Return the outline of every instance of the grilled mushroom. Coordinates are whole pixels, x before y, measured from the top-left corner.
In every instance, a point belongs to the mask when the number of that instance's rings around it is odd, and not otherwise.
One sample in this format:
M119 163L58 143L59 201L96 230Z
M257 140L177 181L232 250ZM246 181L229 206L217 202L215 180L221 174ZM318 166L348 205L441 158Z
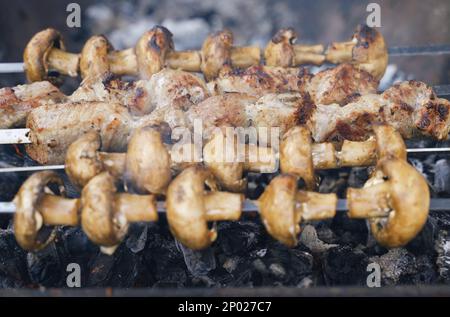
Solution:
M156 207L156 199L154 195L136 195L124 193L117 193L116 184L116 179L107 172L103 172L91 179L83 189L81 198L82 206L81 219L82 227L89 239L98 245L102 246L102 251L109 254L115 251L115 249L127 233L129 223L135 221L156 221L158 217Z
M245 190L248 181L243 176L244 172L248 171L262 173L274 173L277 169L277 161L276 156L272 148L266 147L260 147L256 145L240 143L236 135L217 131L209 142L203 147L203 160L205 164L215 176L221 188L234 192L241 192Z
M321 220L334 217L337 205L337 196L334 194L324 194L299 190L297 188L298 177L291 174L281 174L273 179L267 187L258 201L259 209L262 220L266 228L270 235L287 246L292 247L296 246L298 241L297 237L300 232L300 222L304 220Z
M108 54L113 51L113 47L105 37L100 35L95 36L91 36L85 44L82 50L80 60L80 70L82 78L86 81L87 79L91 81L98 80L109 74L110 70L110 63L108 58Z
M346 191L350 218L368 218L372 233L377 241L382 245L390 248L403 246L413 239L422 229L426 221L429 212L430 196L427 184L423 176L413 167L403 160L396 158L387 158L380 161L374 174L366 183L362 189L350 188Z
M26 76L29 82L48 80L55 84L58 84L58 73L51 72L55 70L62 74L73 76L77 76L79 61L79 55L65 52L65 47L60 33L54 29L48 28L34 35L25 48L23 57Z
M55 232L53 227L46 226L65 225L76 226L79 221L78 208L79 210L79 199L68 199L60 196L56 196L49 188L50 185L55 185L60 195L64 195L65 191L62 179L55 172L49 171L43 171L32 175L24 182L14 199L16 207L16 211L14 219L14 229L16 240L23 249L30 251L37 251L47 246L55 238Z
M239 194L216 191L216 184L210 172L205 168L197 165L189 167L179 174L170 184L168 188L166 202L167 206L167 217L171 231L176 238L187 247L197 250L206 248L217 238L216 228L208 229L208 221L233 220L238 220L241 214L243 199L243 195ZM213 191L205 191L205 185L210 187Z

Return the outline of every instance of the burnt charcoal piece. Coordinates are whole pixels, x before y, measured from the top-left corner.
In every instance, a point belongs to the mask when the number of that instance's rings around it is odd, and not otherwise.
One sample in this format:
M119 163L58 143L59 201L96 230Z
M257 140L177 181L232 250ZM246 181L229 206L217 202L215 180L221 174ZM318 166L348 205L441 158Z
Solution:
M107 285L111 287L127 288L135 286L137 284L137 280L140 274L140 271L144 269L144 265L141 265L141 261L140 257L133 252L123 244L116 250L113 256L115 259L114 264L112 268L112 273L108 281Z
M426 254L433 255L435 254L434 246L437 235L437 220L430 214L425 225L421 231L406 247L408 250L416 255Z
M26 261L26 252L21 249L16 242L12 230L0 230L0 287L22 287L30 282L28 275Z
M434 191L439 194L450 194L450 164L448 160L446 159L441 159L437 161L436 162L434 166L434 181L433 183Z
M207 275L208 273L216 268L216 263L214 255L214 252L212 248L208 248L204 250L193 250L185 246L181 242L176 241L176 245L183 254L184 259L186 266L189 271L194 277L198 277Z
M18 175L18 173L3 173L1 178L0 176L0 201L10 201L12 200L19 189L22 182L22 180ZM5 166L0 165L0 167L4 167Z
M416 260L415 256L404 248L398 248L394 249L391 249L385 254L381 256L375 256L370 258L369 261L375 263L379 263L381 270L381 281L382 285L395 285L404 283L408 280L408 276L417 273Z
M145 247L147 241L148 233L148 229L147 224L143 223L132 223L129 227L128 233L125 244L127 248L129 248L131 252L136 253L138 253L142 251Z
M438 237L435 242L435 248L437 255L436 264L438 268L438 272L440 279L446 283L450 283L450 233L446 230L442 230L438 233Z
M256 221L244 221L232 222L222 222L218 224L218 237L215 243L216 247L221 250L227 255L242 255L247 253L258 244L261 242L262 238L266 233L262 233L263 227Z
M434 263L431 260L427 255L421 255L416 257L415 262L415 271L414 273L403 276L400 277L400 283L403 284L417 285L426 284L432 284L437 282L438 275L436 272Z
M369 178L368 169L364 167L356 167L351 169L348 180L348 187L353 187L358 188L363 187L363 186L368 179Z
M0 230L8 228L12 222L12 218L11 216L6 214L1 214L0 212Z
M87 266L88 268L88 274L85 283L86 287L93 287L108 286L108 281L110 276L112 275L113 267L115 263L115 257L101 253L102 252L98 251L89 262Z
M28 274L32 282L39 285L49 287L63 287L63 278L66 272L66 268L62 262L55 243L51 242L46 248L37 252L29 252L27 255Z
M84 232L80 227L68 227L64 229L62 235L62 242L68 257L76 259L78 258L87 260L88 257L94 253L99 249L90 241Z
M366 285L367 274L366 270L369 263L367 256L361 251L354 250L347 246L341 246L328 250L322 264L324 278L326 285Z
M335 217L332 220L330 228L331 228L337 237L337 243L347 244L354 247L359 244L366 245L368 237L369 234L367 225L366 220L362 219L350 219L346 213L341 212L337 212Z

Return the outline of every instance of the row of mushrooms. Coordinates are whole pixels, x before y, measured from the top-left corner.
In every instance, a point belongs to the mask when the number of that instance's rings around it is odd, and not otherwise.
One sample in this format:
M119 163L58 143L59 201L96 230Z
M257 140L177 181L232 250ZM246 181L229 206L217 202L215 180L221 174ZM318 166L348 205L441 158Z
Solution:
M82 189L80 198L66 198L64 184L56 172L46 171L33 174L22 185L14 200L16 207L14 226L17 241L25 250L36 251L48 245L55 236L55 226L81 226L91 241L100 246L103 252L111 254L124 238L130 223L158 221L158 201L165 197L165 207L171 232L185 246L197 250L207 248L217 237L216 226L210 226L209 222L238 220L241 216L245 189L245 171L275 173L279 157L281 173L273 179L256 202L264 225L271 236L290 247L297 246L301 222L327 219L336 216L337 194L313 192L317 182L313 170L349 166L375 166L372 176L362 188L348 188L347 193L348 217L368 219L374 238L385 247L398 247L406 244L419 233L427 219L430 200L428 186L422 175L406 161L406 148L400 135L390 126L374 126L374 137L362 142L344 142L339 145L328 143L315 144L306 128L298 126L288 131L283 138L278 152L268 148L261 148L261 156L255 161L249 159L249 153L253 146L244 143L242 158L238 160L238 153L232 161L219 161L227 143L235 150L239 140L220 132L204 146L201 162L179 160L184 151L195 146L188 143L176 149L172 146L164 143L157 126L138 129L132 136L126 153L108 153L100 151L101 141L95 132L88 132L72 144L67 154L66 171L71 181ZM119 192L118 183L125 184L126 192Z
M24 53L25 73L30 82L46 80L58 82L58 74L76 77L79 73L84 80L94 80L110 73L120 76L129 75L147 79L165 67L203 73L206 80L211 80L218 76L221 70L227 67L244 68L261 64L261 49L257 46L237 47L233 45L233 34L228 30L222 30L208 36L199 51L175 51L171 32L163 26L156 26L141 36L135 47L119 51L115 50L106 38L100 35L91 37L85 44L80 54L66 52L63 38L57 30L49 28L35 34L26 46ZM297 33L291 28L283 29L276 33L264 50L264 58L267 66L288 67L295 67L302 64L349 63L369 73L378 80L383 76L387 65L388 54L384 38L378 31L365 25L359 25L350 41L333 43L326 47L322 45L296 45Z

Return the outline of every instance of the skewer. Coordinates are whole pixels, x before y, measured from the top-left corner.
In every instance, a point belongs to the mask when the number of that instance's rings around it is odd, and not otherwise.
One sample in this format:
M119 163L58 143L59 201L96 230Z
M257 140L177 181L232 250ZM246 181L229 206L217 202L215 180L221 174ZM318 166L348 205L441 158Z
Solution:
M389 56L412 56L435 55L441 55L450 54L450 44L430 44L432 45L420 46L397 46L388 48L388 52ZM0 73L24 73L24 62L5 62L0 64Z
M433 212L441 211L450 212L450 198L433 198L430 202L430 206L429 210ZM0 202L0 214L14 214L16 209L14 202ZM258 212L258 208L254 201L248 199L244 201L242 211L246 213ZM347 199L338 199L337 206L336 210L340 212L344 212L348 210ZM159 201L157 204L157 209L158 213L166 213L166 207L165 202Z

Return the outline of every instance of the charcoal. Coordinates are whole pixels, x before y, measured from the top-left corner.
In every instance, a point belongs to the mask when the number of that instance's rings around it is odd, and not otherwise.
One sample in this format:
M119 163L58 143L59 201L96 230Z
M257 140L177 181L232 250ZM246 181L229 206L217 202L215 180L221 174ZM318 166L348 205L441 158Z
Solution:
M237 222L223 222L218 225L218 236L216 244L218 245L215 247L221 249L226 255L246 254L260 242L263 234L261 225L254 222L246 221L239 221Z
M128 236L125 243L128 248L134 253L138 253L142 251L145 247L147 240L148 232L148 228L146 224L139 223L135 223L130 225L128 233Z
M437 282L438 274L436 273L435 266L431 258L425 255L416 256L415 263L415 272L412 274L401 276L400 280L400 284L420 285L423 284L433 284Z
M177 246L182 253L184 258L185 263L190 273L195 277L204 276L208 274L212 270L216 269L216 263L213 250L212 248L208 248L204 250L193 250L176 241Z
M356 167L351 169L348 180L348 186L358 188L363 187L363 186L368 179L369 178L368 169L366 168Z
M62 239L67 255L68 256L75 259L79 258L84 259L88 257L91 254L97 251L98 249L88 238L84 232L81 227L68 227L63 231L62 235Z
M446 159L441 159L437 161L436 162L434 166L434 180L433 185L435 192L441 194L443 193L450 194L450 164L448 160Z
M307 276L301 280L296 286L296 287L301 288L309 288L313 286L314 286L314 282L312 277L311 276Z
M348 245L355 246L359 244L366 244L369 234L367 225L366 220L362 219L350 219L347 214L342 212L338 212L332 220L330 227L333 231L337 237L336 243L340 243Z
M433 216L429 216L426 223L421 231L406 247L409 251L417 255L423 254L427 254L434 255L435 251L434 249L435 241L437 234L437 220Z
M436 264L438 268L438 273L441 279L446 283L450 283L450 232L446 230L442 230L438 232L438 236L435 242L435 249L437 253Z
M98 250L90 260L87 265L88 269L86 283L85 281L87 287L94 287L107 286L109 277L111 276L113 271L113 267L115 263L115 256L105 255L107 254L102 253Z
M18 246L15 240L12 230L4 230L0 229L0 280L5 287L11 283L19 285L29 283L26 260L26 252Z
M108 281L108 286L122 288L129 288L135 286L140 275L142 270L144 269L144 265L142 265L140 257L133 252L127 247L122 243L113 255L114 259L113 266L111 269L111 274Z
M396 248L394 249L390 249L388 252L381 256L374 256L369 259L371 263L376 263L380 265L381 271L381 281L382 285L397 285L401 279L406 277L405 276L413 274L417 272L416 259L414 255L404 248Z
M322 253L331 248L339 245L335 244L328 244L319 239L315 228L311 225L305 225L301 233L299 242L303 245L307 247L313 254Z
M341 246L332 248L327 251L322 264L324 278L326 285L365 285L367 277L366 269L369 262L367 257L363 252L354 250L348 246Z
M240 257L234 256L233 257L227 258L224 262L222 266L228 273L232 273L237 267L240 261Z
M31 281L37 285L49 287L63 287L62 281L66 271L66 268L62 262L55 242L51 242L48 246L41 250L36 252L29 252L26 257L28 272Z

